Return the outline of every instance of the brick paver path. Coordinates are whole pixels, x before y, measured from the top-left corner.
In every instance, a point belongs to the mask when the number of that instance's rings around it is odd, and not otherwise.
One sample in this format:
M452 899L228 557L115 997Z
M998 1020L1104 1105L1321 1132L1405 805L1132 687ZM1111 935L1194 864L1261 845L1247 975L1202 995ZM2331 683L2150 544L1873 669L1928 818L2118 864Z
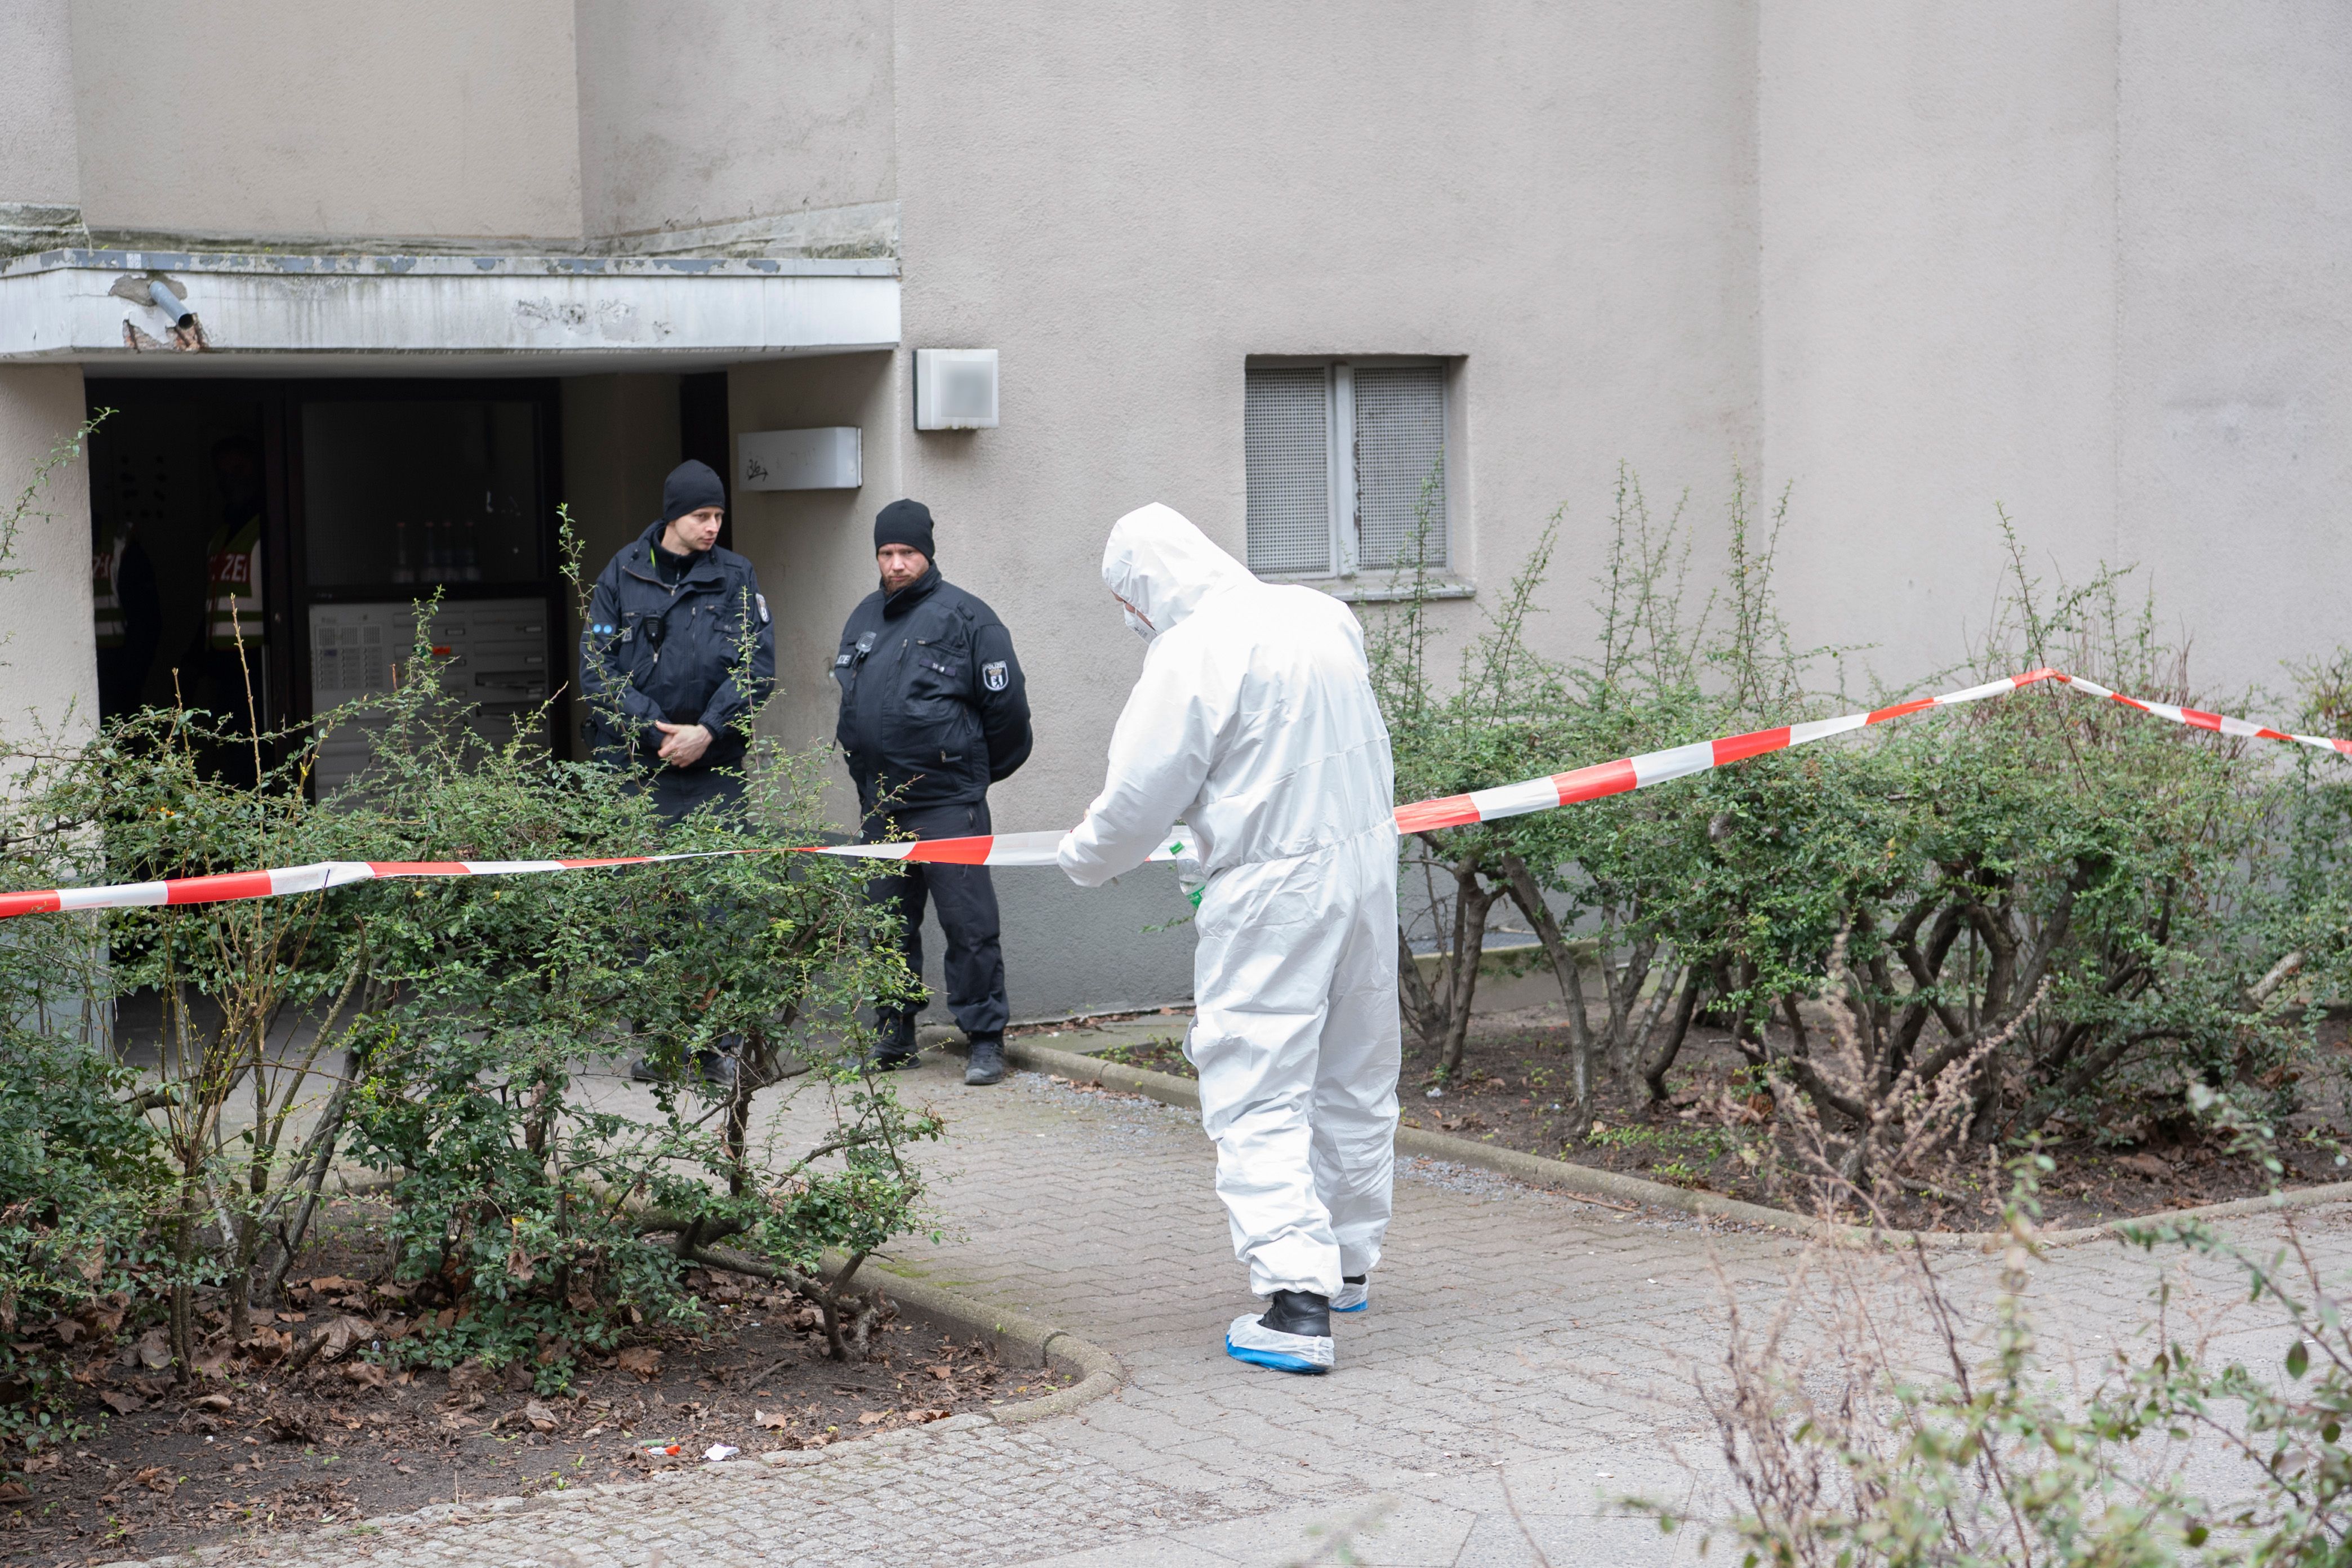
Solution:
M934 1100L951 1118L950 1140L928 1154L950 1235L898 1248L900 1271L1071 1328L1119 1357L1128 1381L1117 1395L1032 1426L976 1426L841 1446L814 1463L776 1469L743 1461L629 1489L533 1501L496 1515L242 1545L224 1556L257 1563L507 1564L576 1568L732 1568L732 1564L1055 1564L1186 1568L1316 1561L1410 1564L1653 1564L1693 1560L1696 1547L1615 1505L1628 1492L1676 1500L1714 1491L1713 1436L1692 1391L1690 1362L1720 1356L1727 1289L1760 1303L1778 1300L1799 1246L1780 1236L1705 1231L1677 1216L1618 1213L1456 1168L1408 1164L1370 1312L1340 1321L1339 1370L1316 1380L1242 1368L1222 1353L1222 1326L1251 1303L1210 1186L1211 1150L1190 1112L1071 1089L1024 1073L996 1089L965 1090L953 1063L933 1062L901 1081L908 1099ZM2056 1253L2033 1290L2048 1348L2095 1355L2140 1318L2154 1265L2105 1242ZM2352 1205L2310 1214L2305 1230L2339 1266L2352 1259ZM2238 1331L2252 1356L2278 1334L2251 1322ZM1989 1281L1990 1260L1958 1266L1972 1285Z

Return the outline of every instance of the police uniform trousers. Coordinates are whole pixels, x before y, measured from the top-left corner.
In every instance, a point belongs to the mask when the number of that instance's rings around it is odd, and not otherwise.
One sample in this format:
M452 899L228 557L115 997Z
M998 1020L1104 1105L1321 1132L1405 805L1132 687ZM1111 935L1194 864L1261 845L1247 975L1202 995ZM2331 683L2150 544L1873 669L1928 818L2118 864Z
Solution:
M666 826L674 826L700 806L714 802L731 806L740 805L746 791L740 761L727 764L723 769L705 767L684 769L663 765L650 776L649 788L655 806Z
M900 921L899 948L909 973L919 982L923 973L922 921L928 900L948 941L944 966L950 1013L966 1037L1002 1036L1009 1016L1000 940L999 909L989 870L982 866L913 864L867 883L868 902L891 909ZM864 842L872 843L910 835L924 839L983 836L993 832L985 800L977 803L898 809L865 820Z

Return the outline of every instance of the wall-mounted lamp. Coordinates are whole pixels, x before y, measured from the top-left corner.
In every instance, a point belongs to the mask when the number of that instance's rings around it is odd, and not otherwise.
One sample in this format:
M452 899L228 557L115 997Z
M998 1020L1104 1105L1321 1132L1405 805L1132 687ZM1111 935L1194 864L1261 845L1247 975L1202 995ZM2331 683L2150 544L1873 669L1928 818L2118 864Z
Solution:
M915 421L917 430L992 428L999 425L998 351L993 349L920 349L916 351Z

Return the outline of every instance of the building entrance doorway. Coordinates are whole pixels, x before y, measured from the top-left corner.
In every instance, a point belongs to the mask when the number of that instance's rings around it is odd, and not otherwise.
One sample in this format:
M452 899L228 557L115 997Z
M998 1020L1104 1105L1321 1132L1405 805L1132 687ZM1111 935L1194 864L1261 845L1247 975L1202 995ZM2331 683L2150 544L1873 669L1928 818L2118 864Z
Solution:
M415 602L439 595L429 632L436 677L467 704L483 738L502 743L547 698L562 663L562 623L556 577L557 403L550 382L89 381L90 411L109 410L89 441L93 583L102 715L181 701L266 731L304 723L352 700L391 690L410 658ZM365 762L364 721L331 736L313 778L331 790ZM250 749L226 748L215 764L225 773L251 772ZM554 740L539 717L540 743Z

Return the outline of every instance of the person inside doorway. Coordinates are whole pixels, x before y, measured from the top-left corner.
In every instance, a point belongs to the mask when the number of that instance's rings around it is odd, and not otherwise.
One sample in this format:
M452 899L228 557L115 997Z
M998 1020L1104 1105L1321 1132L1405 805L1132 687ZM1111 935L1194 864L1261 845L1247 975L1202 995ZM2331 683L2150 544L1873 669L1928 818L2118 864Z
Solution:
M943 580L936 563L933 519L922 502L899 499L877 513L874 536L881 584L849 615L833 668L842 692L836 734L857 788L866 843L908 836L921 838L971 837L992 833L986 791L1024 763L1034 744L1025 685L1009 632L986 603ZM905 964L919 982L924 969L920 929L928 900L948 938L945 968L950 1011L971 1044L965 1083L991 1086L1003 1078L1003 1039L1009 1017L996 897L985 866L919 864L873 880L867 897L897 914ZM914 1063L917 1005L878 1011L881 1040L872 1065L890 1071Z
M1057 855L1072 881L1093 888L1141 865L1181 819L1188 825L1202 885L1196 930L1195 1018L1184 1049L1198 1074L1202 1124L1217 1147L1217 1183L1235 1250L1266 1310L1233 1320L1225 1347L1238 1360L1289 1373L1321 1373L1335 1363L1330 1312L1363 1310L1390 1217L1401 1037L1397 991L1397 850L1391 742L1372 689L1360 627L1344 604L1309 587L1263 584L1172 509L1155 503L1121 517L1108 536L1101 575L1150 652L1111 739L1106 784Z
M264 497L260 450L249 437L233 436L216 441L210 451L219 517L206 547L206 605L200 648L188 662L201 673L194 700L221 719L226 737L247 737L267 721L261 700L266 680L262 571ZM253 765L249 748L231 743L219 748L220 763L230 772L249 773Z
M92 590L100 716L110 720L139 708L162 636L162 602L156 576L149 553L128 521L101 522L93 518Z

